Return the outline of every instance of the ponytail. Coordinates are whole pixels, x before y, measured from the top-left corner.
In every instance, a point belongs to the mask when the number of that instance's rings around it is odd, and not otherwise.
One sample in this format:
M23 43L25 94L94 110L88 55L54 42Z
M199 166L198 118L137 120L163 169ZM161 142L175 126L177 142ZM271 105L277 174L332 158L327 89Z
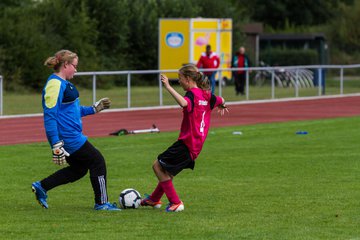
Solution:
M44 63L44 66L46 66L49 68L53 68L55 72L57 72L59 71L61 66L66 62L72 63L71 62L76 58L78 58L77 54L72 52L68 50L61 50L54 54L56 55L49 57L48 57Z
M197 87L198 87L204 90L210 90L210 84L209 80L207 76L201 72L199 70L196 66L192 64L189 64L184 66L178 71L186 77L190 77L195 83L196 81Z

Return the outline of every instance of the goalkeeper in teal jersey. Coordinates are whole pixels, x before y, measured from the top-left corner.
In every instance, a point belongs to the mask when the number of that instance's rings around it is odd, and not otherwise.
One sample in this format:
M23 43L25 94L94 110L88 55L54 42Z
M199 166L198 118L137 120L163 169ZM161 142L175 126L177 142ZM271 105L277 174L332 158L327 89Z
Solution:
M44 123L46 134L52 150L53 162L58 165L68 165L40 181L32 183L32 189L35 194L36 198L42 207L48 209L47 196L47 191L61 185L76 181L85 176L89 170L90 178L95 197L95 210L121 210L116 205L109 203L108 200L106 185L106 166L104 158L100 152L88 141L86 136L82 132L82 117L97 113L110 107L110 100L106 98L101 99L92 106L80 106L79 93L75 86L68 80L72 79L77 70L78 58L77 54L67 50L60 50L53 56L48 58L45 62L46 66L53 68L54 72L48 79L43 90L42 97L42 103L44 115Z

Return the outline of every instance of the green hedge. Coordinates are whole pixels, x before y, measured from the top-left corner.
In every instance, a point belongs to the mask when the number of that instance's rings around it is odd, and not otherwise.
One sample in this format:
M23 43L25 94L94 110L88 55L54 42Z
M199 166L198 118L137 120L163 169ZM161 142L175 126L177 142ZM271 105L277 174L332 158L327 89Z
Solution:
M267 49L260 52L260 60L264 62L269 65L275 66L279 65L280 66L284 66L305 65L311 65L319 63L318 59L319 59L317 51L312 49L296 49L274 48L270 48L272 49Z

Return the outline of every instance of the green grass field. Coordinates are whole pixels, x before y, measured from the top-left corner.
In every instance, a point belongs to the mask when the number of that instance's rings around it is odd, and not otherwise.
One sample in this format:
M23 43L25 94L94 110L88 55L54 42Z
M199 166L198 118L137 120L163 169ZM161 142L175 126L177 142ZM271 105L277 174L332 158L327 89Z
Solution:
M18 93L4 92L3 115L38 113L42 113L41 98L41 92L37 93ZM155 86L133 86L131 89L131 107L138 107L159 106L159 88ZM97 89L97 99L107 96L111 98L112 102L112 108L127 108L127 87L114 87L109 89ZM250 85L249 90L249 100L256 100L271 99L271 89L269 85L267 85L260 87ZM236 101L241 101L246 100L246 96L236 96L233 84L222 88L222 95L226 100L227 102ZM360 81L357 79L353 80L348 80L344 82L344 94L360 92ZM340 94L340 81L328 79L326 83L326 95L331 95ZM287 88L283 88L275 87L275 98L288 98L295 97L295 89L291 87ZM92 90L82 88L78 86L82 105L92 105ZM299 97L318 96L319 91L318 88L301 88L299 91ZM174 105L174 101L170 94L163 90L163 105ZM178 85L172 84L180 93L185 93ZM73 81L75 85L77 85L77 81L75 78Z
M0 146L0 171L1 179L0 192L2 201L0 205L0 239L74 239L78 240L99 239L293 239L360 239L360 139L360 117L254 125L211 129L203 150L198 159L194 171L186 170L177 176L174 181L175 186L185 205L185 211L178 213L167 213L162 210L143 208L118 212L98 212L93 210L93 195L88 176L75 183L56 188L48 192L49 210L42 209L35 200L30 188L31 183L54 172L58 167L52 164L49 146L45 143L5 146ZM107 160L108 176L108 190L111 201L116 201L121 190L130 187L137 189L141 194L150 193L157 183L151 168L152 163L157 155L175 141L178 132L134 135L89 139L93 144L101 150ZM295 135L298 130L307 130L309 135ZM243 135L233 135L232 131L241 131ZM162 200L167 201L165 195Z

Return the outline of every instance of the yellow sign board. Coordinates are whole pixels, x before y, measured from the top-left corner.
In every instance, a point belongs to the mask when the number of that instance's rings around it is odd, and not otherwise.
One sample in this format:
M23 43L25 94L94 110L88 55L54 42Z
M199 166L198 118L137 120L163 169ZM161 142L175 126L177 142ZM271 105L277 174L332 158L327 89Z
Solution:
M159 70L176 70L185 64L191 63L196 64L201 55L205 50L206 45L210 44L213 51L218 54L221 62L220 64L220 68L227 68L231 67L232 37L232 19L218 19L196 18L190 19L160 19L159 24ZM169 78L173 79L177 79L177 73L168 73ZM231 72L222 72L222 77L231 77Z
M189 21L185 19L168 19L164 20L160 20L159 33L159 69L165 70L175 70L179 69L182 65L189 62L189 47L190 43L189 38L190 34L189 29ZM168 73L169 78L177 78L177 73Z

